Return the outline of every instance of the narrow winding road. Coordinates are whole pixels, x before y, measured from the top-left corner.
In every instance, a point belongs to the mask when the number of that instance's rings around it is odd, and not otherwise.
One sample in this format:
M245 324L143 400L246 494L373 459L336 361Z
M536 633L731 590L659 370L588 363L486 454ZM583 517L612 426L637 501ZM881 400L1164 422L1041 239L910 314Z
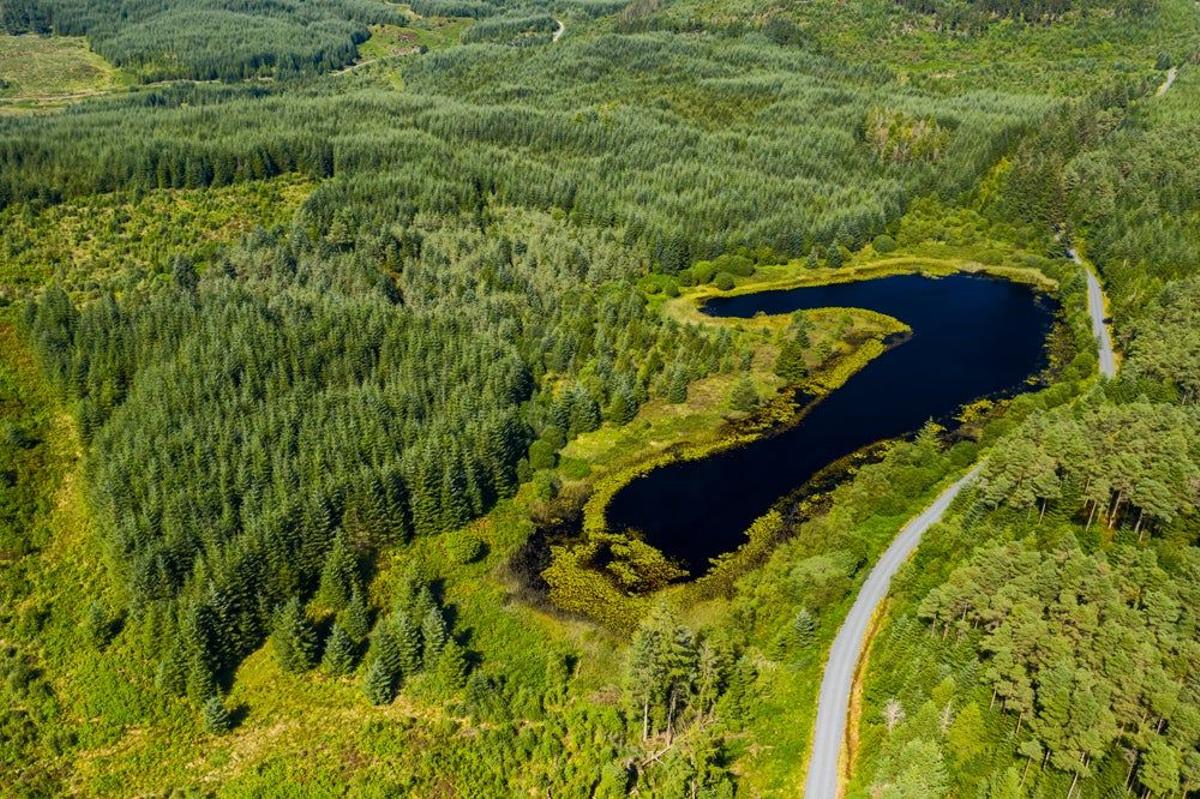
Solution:
M844 740L852 685L870 622L878 606L886 595L891 579L914 551L925 531L940 519L959 492L977 476L982 466L977 466L940 494L931 505L906 524L872 570L863 585L832 646L822 682L805 791L806 799L835 799L839 794L841 784L839 762Z
M552 37L552 42L557 42L565 31L565 26L563 22L558 19L554 19L557 24L557 29L553 32Z
M1076 250L1072 248L1068 252L1073 261L1084 269L1087 282L1087 304L1092 323L1092 331L1098 346L1099 369L1103 376L1110 379L1116 376L1116 367L1111 338L1105 320L1103 292L1098 279L1092 267L1085 263Z
M918 545L924 532L941 518L953 500L981 472L982 462L940 494L931 505L907 523L871 571L832 645L820 689L817 717L805 789L805 799L838 799L842 788L840 760L846 733L850 699L856 670L866 642L867 631L873 616L886 595L892 578ZM1104 317L1104 297L1098 278L1073 247L1068 255L1085 270L1088 290L1087 302L1094 335L1097 341L1100 373L1107 378L1115 377L1116 366L1111 339Z

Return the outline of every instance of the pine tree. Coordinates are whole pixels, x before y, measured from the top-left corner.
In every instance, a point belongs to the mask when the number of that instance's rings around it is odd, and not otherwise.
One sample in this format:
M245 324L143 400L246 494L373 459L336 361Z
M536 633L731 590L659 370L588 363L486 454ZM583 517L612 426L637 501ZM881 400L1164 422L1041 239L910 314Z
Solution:
M327 672L335 676L347 675L353 671L357 661L357 647L346 632L339 624L335 623L333 626L326 644L322 664Z
M783 340L774 367L776 374L790 383L799 383L808 375L808 369L804 355L811 347L807 321L802 313L796 312L793 316L788 328L783 334Z
M793 618L780 629L773 642L771 652L773 658L786 661L794 659L812 645L815 632L815 625L811 614L805 609L800 609Z
M398 679L402 672L402 656L394 625L390 619L382 619L378 625L372 638L369 660L373 661L382 660L388 672L394 679Z
M797 613L792 625L795 646L801 648L806 648L812 646L815 638L815 622L810 612L806 609L802 608Z
M212 608L202 601L194 605L186 612L181 632L188 695L195 701L202 702L216 690L216 672L221 666L217 641L217 625Z
M103 605L99 601L94 601L88 605L85 627L88 637L93 647L97 649L103 649L111 639L113 626Z
M599 428L601 421L601 416L599 406L589 393L583 388L577 387L571 391L569 428L572 434L576 434L593 431Z
M168 648L166 653L159 662L156 678L156 682L159 688L169 694L176 696L183 696L187 690L187 661L184 648L176 642Z
M640 624L634 635L627 658L625 680L627 696L637 715L641 720L642 740L646 740L656 729L652 728L652 713L664 697L668 680L668 671L666 654L669 644L671 622L666 610L659 606Z
M666 398L670 403L677 404L683 403L687 401L688 393L688 377L685 369L677 366L673 371L668 385L668 389Z
M467 671L467 663L462 647L452 639L447 641L438 657L435 667L435 675L439 684L448 692L462 688L465 682Z
M636 400L628 389L620 388L613 392L605 416L616 425L625 425L634 419L638 411L638 406Z
M464 704L466 711L473 719L477 720L487 715L492 706L495 695L495 687L485 675L478 671L472 671L465 682L465 699Z
M311 668L315 659L317 648L317 639L316 632L311 622L306 617L298 599L293 597L278 613L272 633L273 646L278 662L286 671L299 672Z
M211 665L202 656L198 651L192 650L188 652L186 667L186 690L188 697L194 701L201 702L218 690L216 676Z
M825 257L828 266L835 269L841 267L845 261L841 249L837 244L830 244L826 249Z

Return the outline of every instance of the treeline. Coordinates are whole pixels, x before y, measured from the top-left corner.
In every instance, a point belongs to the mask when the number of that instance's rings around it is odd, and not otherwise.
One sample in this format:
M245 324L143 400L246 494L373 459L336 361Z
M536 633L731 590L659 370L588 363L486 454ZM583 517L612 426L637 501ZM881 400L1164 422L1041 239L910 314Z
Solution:
M97 105L71 115L0 123L0 204L123 189L212 185L295 170L317 177L388 172L402 182L412 205L451 213L473 207L481 193L512 205L561 209L583 223L622 226L629 240L648 247L662 271L673 272L742 245L768 245L781 254L802 255L837 240L853 249L866 243L901 213L911 197L932 189L955 195L986 169L1047 106L1042 102L984 93L953 99L890 93L885 78L801 52L763 46L760 39L726 46L657 35L601 37L530 52L479 45L423 57L406 72L407 93L361 89L350 92L334 81L304 91L175 89ZM941 138L938 161L879 159L868 141L856 135L873 107L916 119L936 119ZM536 89L537 104L511 97L495 76ZM606 100L631 97L638 100L605 107Z
M406 18L395 6L374 0L320 0L316 3L288 0L205 0L201 2L113 0L6 0L0 6L0 26L7 33L49 33L87 36L92 49L117 65L131 69L146 81L176 78L236 80L261 75L285 76L326 71L348 64L357 57L357 45L369 38L368 24L404 24Z
M1039 519L1049 511L1059 511L1068 518L1079 516L1087 528L1097 521L1112 529L1125 523L1138 535L1168 526L1182 515L1195 515L1200 467L1200 418L1193 409L1141 401L1127 404L1101 404L1032 418L996 451L989 461L979 489L981 498L992 507L1001 506L1038 513Z
M463 32L462 41L466 43L491 42L503 44L519 44L526 40L533 41L543 40L559 27L557 21L548 14L543 13L527 16L506 16L491 19L477 23Z
M102 300L77 308L60 289L51 289L27 309L25 324L45 369L75 407L91 453L89 479L109 547L125 581L133 612L160 624L165 643L185 637L202 674L222 675L263 641L279 606L312 596L338 537L343 535L365 563L382 546L458 527L513 491L534 471L526 452L536 438L563 440L599 426L614 406L625 419L653 394L664 393L680 368L695 378L727 364L728 342L660 319L625 278L637 269L612 232L578 232L543 219L517 226L470 216L457 222L417 217L385 183L334 184L315 193L292 230L258 234L200 274L187 260L174 263L171 285L142 300Z

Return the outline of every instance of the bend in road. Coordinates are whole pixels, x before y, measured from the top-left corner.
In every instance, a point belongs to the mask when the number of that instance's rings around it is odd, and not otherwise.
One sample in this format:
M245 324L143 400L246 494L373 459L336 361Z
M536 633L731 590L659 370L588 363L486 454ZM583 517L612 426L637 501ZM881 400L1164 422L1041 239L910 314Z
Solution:
M557 23L557 28L552 35L552 42L557 42L565 31L565 25L560 19L553 20Z
M813 744L805 790L806 799L835 799L839 794L841 785L839 763L847 722L848 710L853 681L871 619L887 592L892 578L915 549L925 531L940 519L959 492L977 476L983 465L979 464L940 494L932 504L905 525L867 577L831 648L821 686Z

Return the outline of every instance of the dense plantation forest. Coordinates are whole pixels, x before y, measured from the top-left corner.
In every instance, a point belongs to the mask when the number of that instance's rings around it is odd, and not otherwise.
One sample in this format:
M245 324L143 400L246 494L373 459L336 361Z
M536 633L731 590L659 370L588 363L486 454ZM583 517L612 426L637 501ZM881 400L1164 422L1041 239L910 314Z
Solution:
M799 795L820 736L818 694L835 637L870 571L903 526L973 466L979 470L899 573L872 626L847 712L847 797L1176 797L1200 792L1200 411L1200 12L1190 0L730 3L695 0L319 0L0 0L0 795L750 797ZM781 498L705 571L691 574L637 530L611 529L605 507L638 476L773 436L922 332L901 318L840 306L728 319L705 313L710 299L918 273L934 278L962 272L1019 285L1051 318L1040 365L1027 381L831 464ZM1087 274L1098 277L1121 365L1115 378L1098 377Z

